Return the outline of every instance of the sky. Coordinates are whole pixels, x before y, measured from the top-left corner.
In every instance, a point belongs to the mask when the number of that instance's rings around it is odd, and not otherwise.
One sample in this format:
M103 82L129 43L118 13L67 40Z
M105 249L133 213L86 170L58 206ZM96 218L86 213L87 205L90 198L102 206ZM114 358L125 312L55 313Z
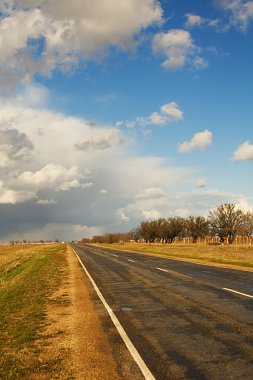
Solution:
M0 0L0 240L41 239L74 240L110 232L126 232L137 226L141 221L162 217L198 215L207 216L210 210L223 203L233 203L245 211L253 211L252 175L253 143L252 93L253 87L253 1L237 0L60 0Z

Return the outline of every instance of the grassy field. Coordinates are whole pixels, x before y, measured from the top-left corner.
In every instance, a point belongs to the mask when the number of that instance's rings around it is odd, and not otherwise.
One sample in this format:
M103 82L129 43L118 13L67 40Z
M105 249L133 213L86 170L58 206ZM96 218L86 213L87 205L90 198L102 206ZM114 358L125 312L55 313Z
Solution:
M208 263L225 264L227 265L238 266L246 268L253 268L253 245L221 245L195 244L178 244L180 243L172 244L150 243L140 243L131 242L127 243L102 245L105 246L121 250L126 250L136 252L148 253L162 255L168 257L177 259L194 260L199 262Z
M40 358L40 354L43 349L43 340L46 347L47 343L46 337L43 334L46 324L46 305L51 294L58 289L62 280L66 267L64 255L67 246L63 244L53 245L0 246L0 362L0 378L4 380L11 379L57 379L61 369L61 358L52 362L49 360L43 362Z

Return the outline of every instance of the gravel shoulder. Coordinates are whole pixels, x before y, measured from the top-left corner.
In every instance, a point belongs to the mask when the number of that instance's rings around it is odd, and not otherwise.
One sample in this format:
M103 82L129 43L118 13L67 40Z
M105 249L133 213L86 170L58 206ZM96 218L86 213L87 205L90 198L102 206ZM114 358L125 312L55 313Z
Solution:
M87 278L79 265L76 257L71 248L69 247L66 252L68 268L63 282L59 289L52 296L47 308L47 316L48 326L44 334L48 337L49 350L43 350L45 356L50 355L55 361L59 356L62 360L61 371L57 376L58 379L65 379L90 380L103 379L118 380L122 378L118 373L117 363L111 350L108 334L104 331L103 327L92 300L91 287ZM40 361L44 361L44 357L41 357Z

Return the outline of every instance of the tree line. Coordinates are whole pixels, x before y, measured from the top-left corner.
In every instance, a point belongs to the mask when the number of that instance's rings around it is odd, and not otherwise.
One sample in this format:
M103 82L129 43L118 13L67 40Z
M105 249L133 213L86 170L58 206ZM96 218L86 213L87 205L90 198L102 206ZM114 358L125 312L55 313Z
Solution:
M160 242L167 243L174 243L177 239L190 238L193 243L195 243L202 238L214 237L218 238L220 243L232 244L237 236L242 236L247 237L250 243L253 239L253 212L244 212L231 203L223 203L215 209L209 212L208 217L198 216L190 216L186 218L175 216L177 217L160 218L152 220L146 220L141 222L139 226L127 233L108 233L101 236L95 236L91 239L83 239L82 242L106 243L123 242L132 240L137 241L144 241L148 243Z

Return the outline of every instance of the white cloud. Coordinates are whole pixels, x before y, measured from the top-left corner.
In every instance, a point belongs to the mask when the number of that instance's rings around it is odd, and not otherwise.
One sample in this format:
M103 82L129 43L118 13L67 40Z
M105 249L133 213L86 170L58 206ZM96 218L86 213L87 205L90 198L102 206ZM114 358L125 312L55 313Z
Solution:
M100 129L102 130L97 131L97 134L85 139L79 142L76 142L75 147L79 150L81 151L89 149L104 150L110 148L114 145L118 145L120 142L120 133L119 129L113 128L107 128L104 130Z
M218 6L228 12L229 16L229 25L230 27L234 27L242 31L246 32L250 23L253 19L253 1L237 0L222 0L218 2L217 1Z
M137 117L134 121L130 122L127 123L127 125L128 129L133 130L136 126L140 126L142 129L142 133L145 135L149 136L151 132L151 130L145 128L148 126L154 125L158 126L167 125L173 122L177 122L183 119L183 112L179 107L176 102L170 102L160 107L160 111L158 113L157 111L153 112L150 116L146 117Z
M198 188L202 188L206 186L208 182L208 179L206 178L201 178L196 181L196 185Z
M196 133L193 137L189 142L183 142L183 143L179 145L178 151L181 153L188 153L198 148L202 150L205 150L212 142L212 132L205 130L206 131Z
M185 26L189 28L202 25L205 21L204 20L201 16L188 13L184 16L187 18L185 25Z
M179 108L176 102L171 102L162 106L160 110L162 114L164 114L170 120L178 121L183 119L183 113Z
M143 30L153 24L161 23L162 17L162 9L157 0L130 0L126 1L112 0L91 2L90 0L63 0L59 2L54 0L28 1L19 0L17 3L10 0L1 4L2 17L0 21L0 48L1 52L0 63L0 77L3 84L11 85L18 81L27 81L36 73L49 76L56 69L64 71L71 69L81 59L88 59L112 46L122 49L127 49L137 43L133 40Z
M233 155L233 160L236 161L249 160L253 160L253 144L252 144L248 141L246 141L237 148Z
M99 193L100 191L100 194L104 195L108 193L109 192L105 189L100 189Z
M159 53L165 55L167 59L163 63L163 67L167 69L178 69L182 67L186 64L186 60L188 52L193 49L194 45L191 36L189 32L184 30L175 29L169 31L166 33L159 33L154 36L152 45L154 53Z
M164 55L166 58L162 65L165 69L174 70L180 69L188 63L192 64L191 63L192 59L200 49L195 45L193 40L189 32L185 30L179 29L172 29L167 32L159 33L154 36L152 43L153 53Z
M31 190L32 191L22 190L15 190L5 189L1 189L0 192L0 204L12 204L14 205L21 202L25 202L36 198L36 192Z
M149 118L147 119L147 123L149 124L158 125L162 125L166 124L166 120L165 116L162 115L157 112L153 112Z
M68 169L60 165L49 163L41 169L35 172L29 171L22 172L17 178L15 182L16 182L21 186L31 187L35 189L39 190L47 188L53 188L57 190L67 191L72 188L84 188L89 187L93 184L82 184L78 181L85 177L80 171L77 166L73 166Z
M166 195L165 191L161 188L157 187L148 187L150 188L142 189L140 190L135 197L135 198L140 199L154 198L158 198L165 197Z
M219 24L220 23L218 19L209 19L193 14L189 13L185 15L186 19L185 26L187 28L199 27L202 26L217 27Z

